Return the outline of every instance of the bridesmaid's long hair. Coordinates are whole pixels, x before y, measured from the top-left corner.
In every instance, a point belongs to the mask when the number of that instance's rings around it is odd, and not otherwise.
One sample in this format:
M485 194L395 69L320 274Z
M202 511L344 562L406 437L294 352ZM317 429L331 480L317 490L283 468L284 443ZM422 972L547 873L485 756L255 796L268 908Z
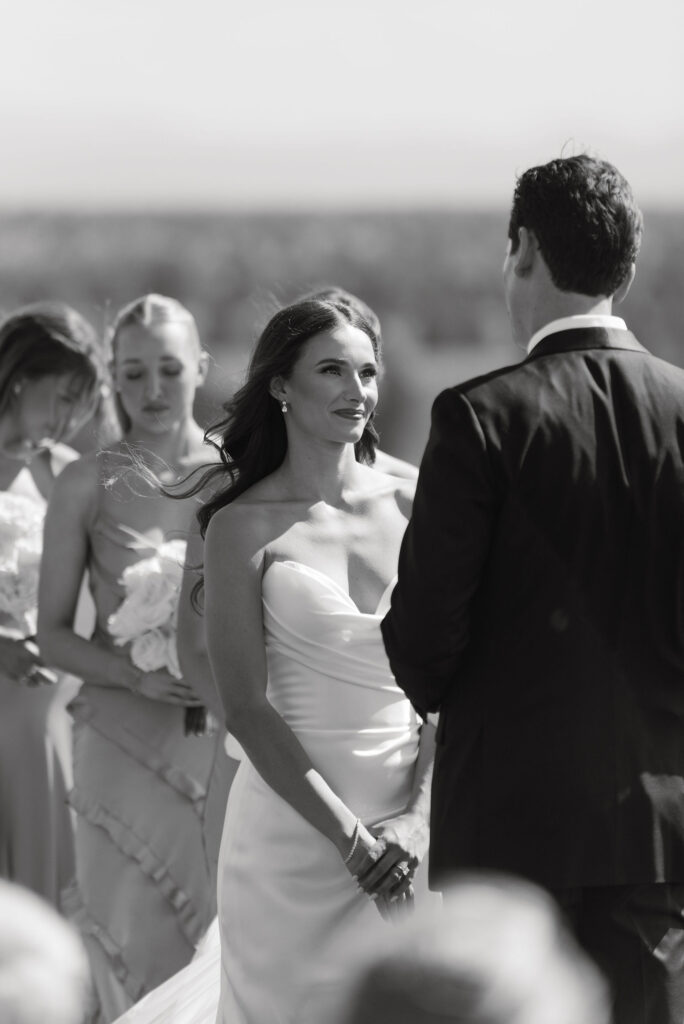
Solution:
M344 303L311 298L296 302L276 313L267 324L257 342L248 367L246 382L224 406L225 417L206 432L205 438L217 451L220 463L201 467L199 479L181 496L188 497L208 489L214 493L196 514L203 537L215 512L232 502L249 488L276 470L283 462L287 449L287 436L283 414L277 401L269 391L274 377L289 378L306 342L319 333L332 331L343 325L351 325L363 331L371 341L377 361L381 360L380 341L371 323L357 310ZM355 446L356 460L373 464L378 437L371 415L362 436Z
M103 353L94 328L81 314L65 303L54 301L43 301L24 306L8 316L0 325L0 416L10 406L16 393L16 386L23 381L34 380L53 375L72 374L79 393L79 400L72 416L74 430L79 420L82 424L94 413L102 418L106 398L110 391Z

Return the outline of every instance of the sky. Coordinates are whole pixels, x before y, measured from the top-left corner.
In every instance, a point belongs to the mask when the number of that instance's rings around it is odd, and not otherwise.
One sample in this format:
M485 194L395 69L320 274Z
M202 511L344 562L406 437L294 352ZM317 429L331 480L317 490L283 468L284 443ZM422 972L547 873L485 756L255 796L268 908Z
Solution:
M684 4L679 0L574 0L565 7L549 0L295 0L115 0L0 0L4 36L0 72L0 207L12 210L30 208L230 209L237 208L508 206L517 172L560 155L586 151L613 161L629 178L642 205L684 208Z

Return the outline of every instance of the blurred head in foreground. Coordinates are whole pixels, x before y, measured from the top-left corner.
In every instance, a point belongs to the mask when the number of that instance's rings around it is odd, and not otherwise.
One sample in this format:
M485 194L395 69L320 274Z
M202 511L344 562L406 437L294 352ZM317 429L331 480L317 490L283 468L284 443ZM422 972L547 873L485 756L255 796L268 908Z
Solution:
M443 905L416 915L394 933L389 945L369 959L362 968L344 1024L498 1024L608 1024L610 1017L608 993L600 974L564 929L551 897L532 885L507 878L486 876L462 876L445 892Z
M46 903L22 887L0 880L0 1021L5 1024L79 1024L83 1021L89 988L89 971L85 952L74 930Z

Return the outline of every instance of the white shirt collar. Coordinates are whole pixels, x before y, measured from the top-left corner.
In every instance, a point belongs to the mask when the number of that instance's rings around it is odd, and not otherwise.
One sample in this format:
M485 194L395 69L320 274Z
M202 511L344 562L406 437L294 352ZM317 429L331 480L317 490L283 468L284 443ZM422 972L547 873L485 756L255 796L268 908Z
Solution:
M584 314L569 316L554 320L537 331L530 340L527 347L528 355L546 336L565 330L572 329L598 327L606 329L627 330L626 322L621 318L612 315L602 314Z

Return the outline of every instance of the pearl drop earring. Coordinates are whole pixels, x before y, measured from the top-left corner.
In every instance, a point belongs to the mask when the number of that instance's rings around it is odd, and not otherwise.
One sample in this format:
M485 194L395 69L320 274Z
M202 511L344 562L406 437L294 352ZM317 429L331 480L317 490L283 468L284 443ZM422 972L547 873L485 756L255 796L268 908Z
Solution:
M284 398L281 402L281 410L284 415L288 412L288 406L287 402Z

